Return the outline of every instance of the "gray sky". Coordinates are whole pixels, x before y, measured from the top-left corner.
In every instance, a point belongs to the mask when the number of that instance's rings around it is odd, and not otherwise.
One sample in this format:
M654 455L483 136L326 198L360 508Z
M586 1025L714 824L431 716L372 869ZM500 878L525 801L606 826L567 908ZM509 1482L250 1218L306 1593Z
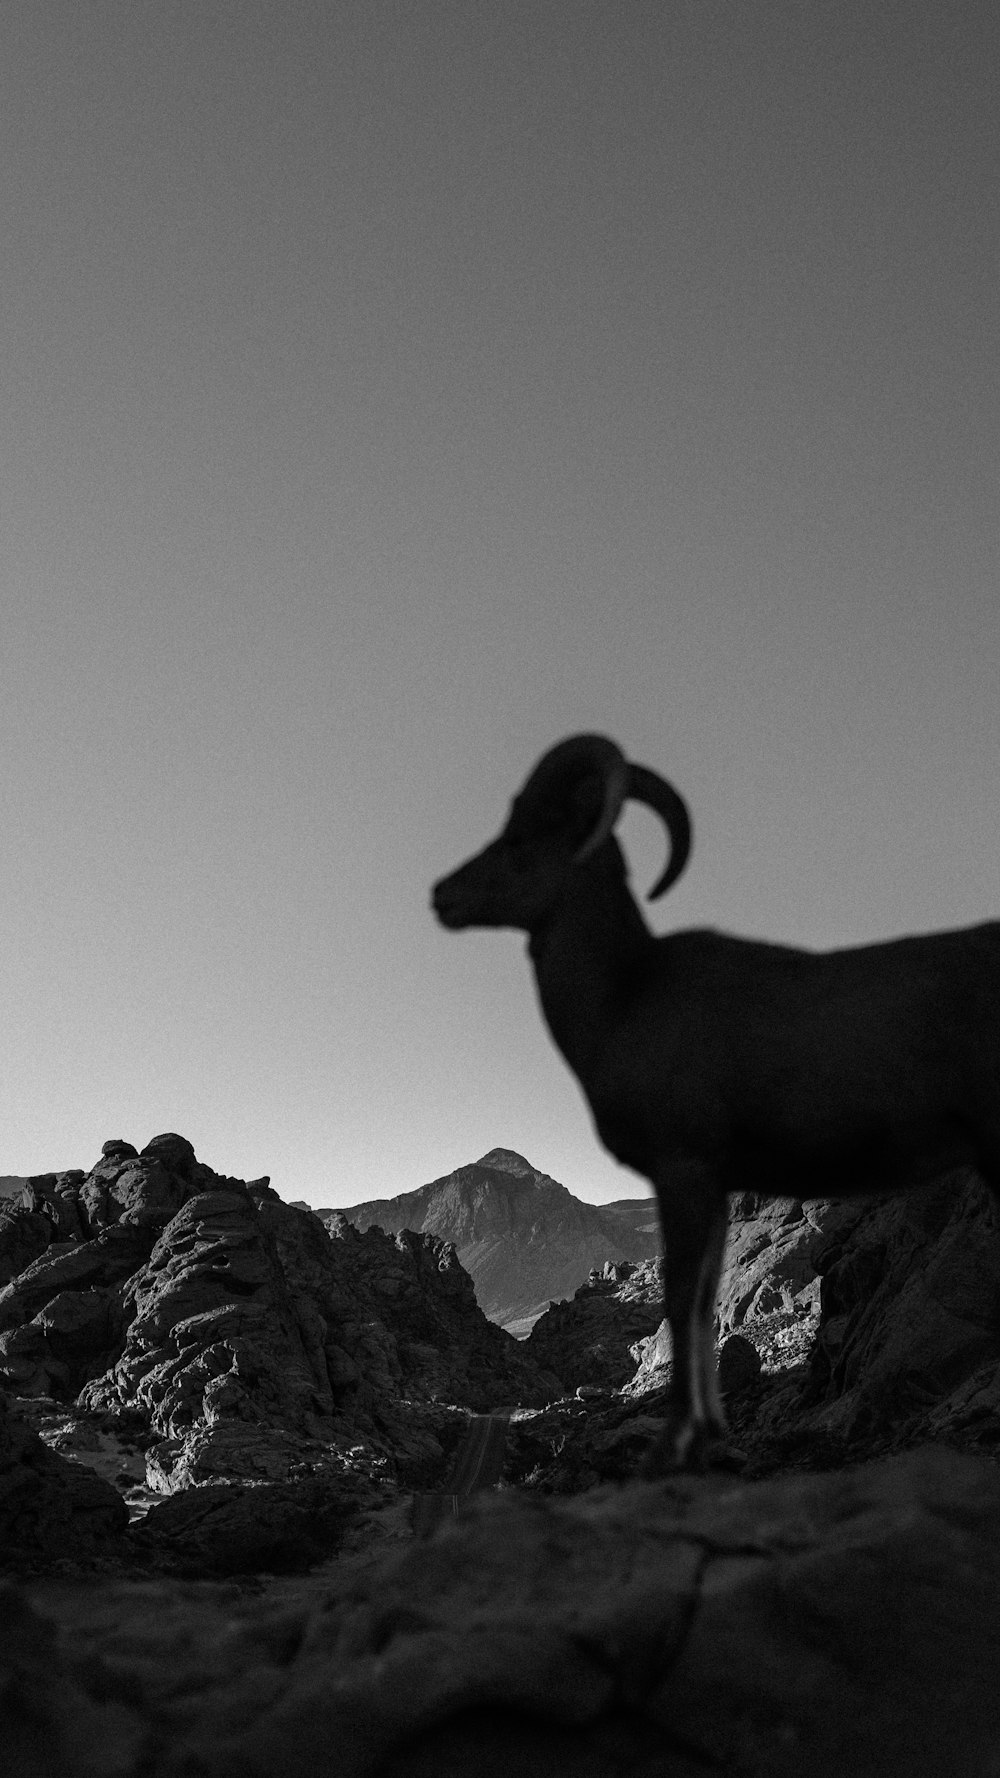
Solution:
M0 1173L92 1165L105 1138L180 1130L220 1172L271 1175L281 1194L327 1205L405 1191L501 1143L596 1200L643 1188L599 1150L577 1087L543 1031L519 935L443 933L427 912L428 885L488 839L535 757L567 732L596 727L673 780L692 805L697 843L687 876L651 916L657 929L704 923L823 947L998 916L998 877L998 49L996 4L855 1L333 0L8 0L0 21L1 330L0 705L4 911ZM662 857L656 821L634 811L622 830L642 888Z

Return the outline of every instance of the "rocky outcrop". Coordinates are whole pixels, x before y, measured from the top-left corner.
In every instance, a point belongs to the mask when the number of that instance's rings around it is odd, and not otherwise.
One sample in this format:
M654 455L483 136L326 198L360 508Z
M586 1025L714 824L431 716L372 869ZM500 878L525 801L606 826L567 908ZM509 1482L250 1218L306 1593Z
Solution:
M89 1469L51 1451L23 1420L6 1394L0 1390L0 1572L107 1550L124 1533L129 1514L119 1493Z
M990 1450L1000 1448L1000 1214L978 1178L944 1180L922 1191L861 1206L851 1224L828 1231L813 1257L821 1282L820 1323L810 1366L809 1400L816 1404L811 1419L850 1443L905 1444L923 1436L958 1438Z
M635 1346L655 1335L663 1316L663 1260L658 1260L607 1262L599 1272L596 1268L569 1301L554 1303L534 1324L525 1346L542 1369L556 1373L568 1392L578 1388L620 1389L632 1379L636 1370Z
M833 1476L792 1475L753 1485L705 1478L597 1491L574 1501L547 1502L511 1493L484 1499L429 1540L302 1598L275 1605L163 1583L33 1593L8 1587L0 1611L0 1661L6 1667L4 1757L20 1778L310 1778L335 1768L339 1778L498 1778L511 1772L617 1778L640 1772L680 1778L707 1771L766 1778L941 1778L996 1770L996 1672L1000 1663L1000 1475L981 1460L927 1451Z
M1000 1449L1000 1227L988 1195L976 1180L954 1177L899 1198L829 1202L734 1200L717 1314L721 1384L735 1441L760 1474L784 1463L831 1466L932 1438L991 1454ZM623 1452L637 1465L657 1430L671 1363L670 1331L664 1321L626 1347L640 1310L629 1294L646 1295L648 1315L655 1314L655 1266L595 1273L570 1302L555 1306L537 1323L527 1344L573 1387L617 1388L635 1412L596 1403L586 1413L556 1406L514 1429L514 1479L569 1492L629 1471Z
M849 1229L862 1212L862 1207L761 1199L745 1193L730 1200L730 1226L717 1309L717 1335L722 1345L737 1334L753 1346L767 1370L784 1370L806 1358L819 1324L820 1283L814 1257L833 1231ZM535 1323L526 1345L538 1362L557 1373L570 1390L579 1387L628 1388L635 1394L663 1386L668 1378L671 1352L669 1330L662 1317L663 1265L658 1257L638 1263L628 1261L596 1269L568 1302L556 1303Z
M616 1260L655 1257L660 1245L653 1200L626 1201L601 1207L583 1202L516 1153L499 1147L477 1161L410 1193L356 1205L343 1212L358 1228L378 1227L391 1232L409 1229L432 1234L455 1245L460 1261L473 1279L479 1304L490 1319L522 1335L552 1301L571 1296L594 1268ZM316 1213L327 1222L340 1213L322 1209Z
M340 1218L327 1231L317 1217L283 1203L264 1180L248 1183L220 1176L200 1163L183 1137L158 1136L139 1153L126 1142L109 1143L93 1171L36 1178L9 1210L0 1249L12 1265L32 1256L0 1292L0 1378L19 1393L78 1400L84 1411L105 1421L141 1416L149 1429L148 1478L161 1491L229 1476L273 1484L320 1461L323 1445L367 1443L372 1461L390 1459L415 1476L433 1473L445 1450L434 1429L451 1403L470 1410L543 1399L550 1390L518 1343L484 1318L452 1247L430 1235L362 1233Z
M262 1573L276 1574L302 1572L338 1552L345 1532L363 1506L377 1504L376 1492L359 1488L356 1475L333 1476L328 1469L323 1475L299 1476L294 1481L262 1483L250 1486L224 1481L178 1492L153 1505L129 1535L129 1553L133 1559L147 1559L158 1568L196 1579Z

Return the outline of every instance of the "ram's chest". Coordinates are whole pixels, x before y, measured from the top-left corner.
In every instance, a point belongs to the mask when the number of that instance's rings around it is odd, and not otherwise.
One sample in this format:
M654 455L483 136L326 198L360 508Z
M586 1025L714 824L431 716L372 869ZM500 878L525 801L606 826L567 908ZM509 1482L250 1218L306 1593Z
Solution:
M703 1154L719 1148L727 1112L706 1085L706 1074L677 1067L671 1072L652 1073L638 1066L632 1069L608 1068L595 1075L587 1093L601 1141L617 1160L650 1178L667 1154Z

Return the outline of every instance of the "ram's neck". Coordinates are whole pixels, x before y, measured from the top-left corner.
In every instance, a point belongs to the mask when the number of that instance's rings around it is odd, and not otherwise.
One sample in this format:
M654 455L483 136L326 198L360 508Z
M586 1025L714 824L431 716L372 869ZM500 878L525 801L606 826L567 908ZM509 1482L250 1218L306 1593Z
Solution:
M612 1031L642 974L644 958L655 943L619 869L601 867L605 861L597 859L581 869L553 915L531 933L529 946L543 1012L556 1044L586 1088L588 1074L598 1065Z

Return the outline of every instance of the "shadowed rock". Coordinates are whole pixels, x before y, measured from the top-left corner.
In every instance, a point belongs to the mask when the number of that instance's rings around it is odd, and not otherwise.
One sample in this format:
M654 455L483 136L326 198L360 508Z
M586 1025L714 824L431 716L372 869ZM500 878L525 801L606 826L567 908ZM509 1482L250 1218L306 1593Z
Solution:
M310 1778L335 1769L339 1778L480 1778L517 1771L539 1778L581 1772L588 1778L690 1778L709 1770L751 1778L952 1778L957 1772L983 1778L996 1769L996 1675L1000 1661L1000 1475L980 1460L932 1450L832 1476L788 1476L758 1484L691 1478L603 1491L562 1503L509 1494L488 1498L407 1551L279 1608L165 1583L13 1594L7 1603L20 1631L8 1654L23 1694L44 1661L45 1685L35 1684L34 1736L49 1763L21 1761L24 1778L78 1770L108 1778ZM61 1626L59 1637L46 1630L46 1612Z
M263 1179L248 1183L214 1174L180 1135L155 1137L140 1153L123 1141L108 1143L90 1174L42 1175L0 1228L0 1259L22 1268L0 1292L0 1377L21 1394L74 1399L92 1415L123 1419L142 1415L150 1432L147 1481L162 1492L227 1476L274 1484L322 1456L313 1446L366 1441L371 1461L389 1462L417 1483L433 1479L445 1458L436 1428L459 1408L482 1411L499 1403L543 1400L550 1388L519 1344L483 1316L453 1247L428 1234L360 1232L340 1217L327 1230L316 1216L283 1203Z
M0 1391L0 1571L106 1551L123 1532L129 1520L126 1505L116 1490L86 1467L63 1458L49 1448L21 1419L6 1395Z

